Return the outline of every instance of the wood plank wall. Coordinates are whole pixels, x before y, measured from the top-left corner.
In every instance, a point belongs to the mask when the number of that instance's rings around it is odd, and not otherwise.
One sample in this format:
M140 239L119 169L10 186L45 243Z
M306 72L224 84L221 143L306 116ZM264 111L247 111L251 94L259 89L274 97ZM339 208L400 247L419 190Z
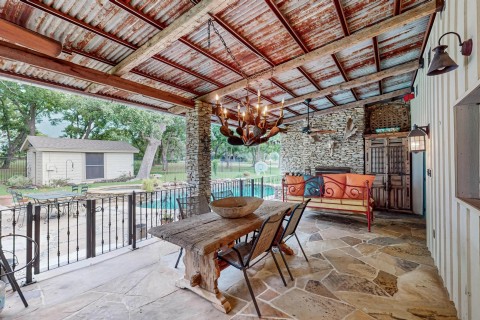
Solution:
M424 55L425 67L419 70L414 86L418 90L415 98L412 102L412 124L425 125L430 124L430 137L426 154L426 168L432 170L432 176L426 178L426 195L427 243L446 287L457 308L459 319L480 320L480 211L456 197L455 142L454 107L461 98L478 86L480 91L480 65L479 61L480 51L479 39L480 29L480 0L456 0L446 2L445 10L437 15ZM449 46L448 53L459 65L458 70L439 76L427 77L428 61L428 51L436 46L441 35L451 30L460 34L462 38L472 38L474 45L472 57L466 58L460 55L457 38L453 36L445 36L442 41ZM422 175L417 169L414 175ZM412 168L421 168L418 163ZM414 189L413 193L423 191Z

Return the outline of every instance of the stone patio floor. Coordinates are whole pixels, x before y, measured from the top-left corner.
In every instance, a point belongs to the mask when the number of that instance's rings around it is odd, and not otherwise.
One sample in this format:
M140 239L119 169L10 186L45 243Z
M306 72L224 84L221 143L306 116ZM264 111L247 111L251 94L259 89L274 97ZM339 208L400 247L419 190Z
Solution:
M445 290L425 244L425 224L423 219L411 215L387 213L378 213L371 233L367 232L365 220L361 217L322 213L306 211L297 232L310 261L304 260L294 238L288 242L298 255L286 257L295 279L291 282L283 266L288 286L284 288L271 257L262 261L248 272L264 318L269 319L331 320L374 319L457 319L456 311ZM18 296L10 291L7 295L6 308L0 316L4 319L168 319L256 319L256 313L241 272L233 268L223 270L218 284L234 308L227 316L216 310L209 302L189 291L177 288L174 282L183 275L183 264L177 269L172 268L179 252L177 246L155 239L139 249L112 256L107 255L68 266L38 276L38 282L23 289L30 306L24 309Z

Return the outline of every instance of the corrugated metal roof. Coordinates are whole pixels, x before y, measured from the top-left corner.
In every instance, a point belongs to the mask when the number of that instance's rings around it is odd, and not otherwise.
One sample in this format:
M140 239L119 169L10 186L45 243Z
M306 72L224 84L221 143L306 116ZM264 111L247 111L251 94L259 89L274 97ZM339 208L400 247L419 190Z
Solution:
M190 0L87 0L83 1L67 0L0 0L0 17L21 26L62 42L66 50L59 58L96 70L107 72L157 33L195 5ZM243 70L249 75L263 71L268 72L271 63L277 64L290 60L303 54L302 44L310 51L343 37L344 33L333 1L313 0L279 0L271 1L298 37L297 42L265 1L251 0L235 0L224 11L211 13L233 30L235 35L215 22L216 26ZM149 59L134 69L126 78L158 89L191 99L242 79L237 66L226 53L216 34L211 34L211 46L207 46L208 30L206 22L201 27L157 54L158 59ZM331 56L326 56L301 67L311 80L296 69L285 72L274 78L280 87L267 81L249 84L253 89L261 88L264 98L261 103L266 104L316 91L316 86L323 88L344 82L344 78ZM383 70L419 58L429 19L425 18L377 37L380 56L380 69ZM350 34L394 15L393 0L339 0ZM376 68L373 41L369 40L340 52L335 55L349 80L377 72ZM34 79L49 84L84 90L89 86L89 82L33 67L19 62L0 59L0 72ZM114 88L102 86L98 91L99 96L122 99L136 104L145 103L150 108L169 109L172 105L158 100ZM383 80L382 88L385 93L411 85L411 74ZM380 94L378 82L353 89L360 99ZM334 103L341 104L355 101L351 91L336 92L332 97ZM400 12L405 12L428 0L402 0L400 6ZM316 103L321 108L333 106L327 99L317 99L312 104ZM244 99L246 90L240 90L229 95L235 99ZM225 99L227 106L234 108L237 102ZM267 58L268 63L256 54L255 50ZM305 108L300 105L299 111L303 113Z
M22 151L27 150L30 146L39 151L85 152L112 152L137 153L140 151L128 143L123 141L92 140L84 139L55 138L39 136L28 136L22 147Z

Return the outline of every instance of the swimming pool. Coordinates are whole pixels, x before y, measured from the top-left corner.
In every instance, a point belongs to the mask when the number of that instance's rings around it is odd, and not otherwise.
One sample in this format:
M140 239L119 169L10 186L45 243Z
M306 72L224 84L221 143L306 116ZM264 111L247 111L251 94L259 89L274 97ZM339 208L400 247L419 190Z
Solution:
M158 209L166 209L173 210L177 209L177 205L176 198L188 196L187 195L185 190L175 190L178 192L173 192L163 193L158 198L150 199L140 205L141 208ZM275 190L273 186L263 185L263 198L274 195ZM234 186L230 189L218 188L213 188L212 192L224 191L228 190L232 190L234 196L240 196L240 190L239 186ZM252 189L251 185L244 185L243 188L243 196L252 196ZM257 197L261 197L262 185L254 185L253 196Z

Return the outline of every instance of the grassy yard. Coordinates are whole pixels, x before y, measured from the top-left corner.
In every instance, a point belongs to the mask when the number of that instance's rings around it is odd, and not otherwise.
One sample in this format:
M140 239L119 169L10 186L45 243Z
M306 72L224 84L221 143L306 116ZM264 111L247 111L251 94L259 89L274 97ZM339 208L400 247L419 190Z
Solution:
M228 169L225 163L221 162L218 166L216 174L212 171L212 179L241 178L257 178L263 176L255 174L255 170L250 163L232 163ZM186 181L185 165L182 161L177 163L170 163L167 172L163 171L161 166L153 166L151 173L154 174L160 175L159 181L163 182ZM136 181L120 182L112 182L94 183L88 184L89 188L93 188L107 185L109 186L131 184L141 184L141 180L134 180ZM67 191L71 190L71 186L56 188L43 188L18 190L23 193L37 193L58 190ZM277 176L281 174L277 163L273 163L270 169L265 172L264 176ZM8 187L4 184L0 184L0 196L4 195L8 195L7 189Z

